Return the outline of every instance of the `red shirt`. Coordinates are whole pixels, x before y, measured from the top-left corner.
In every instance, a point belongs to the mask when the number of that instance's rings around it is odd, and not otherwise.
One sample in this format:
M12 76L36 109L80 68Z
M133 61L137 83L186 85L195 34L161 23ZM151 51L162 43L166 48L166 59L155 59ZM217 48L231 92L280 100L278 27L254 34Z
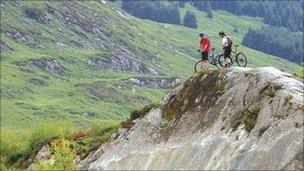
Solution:
M200 47L202 51L206 45L207 47L205 50L205 51L202 52L209 52L211 48L210 42L208 38L206 37L205 37L201 39L200 42Z

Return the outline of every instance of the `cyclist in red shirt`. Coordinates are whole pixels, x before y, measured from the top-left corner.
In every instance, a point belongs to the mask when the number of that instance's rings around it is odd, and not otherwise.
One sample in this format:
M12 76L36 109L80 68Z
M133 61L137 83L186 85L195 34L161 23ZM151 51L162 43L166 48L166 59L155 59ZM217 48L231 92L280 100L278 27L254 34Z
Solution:
M208 37L203 33L199 33L200 39L200 49L197 51L201 52L202 57L202 61L201 66L203 69L208 69L209 67L210 62L209 61L208 57L211 47L210 41Z

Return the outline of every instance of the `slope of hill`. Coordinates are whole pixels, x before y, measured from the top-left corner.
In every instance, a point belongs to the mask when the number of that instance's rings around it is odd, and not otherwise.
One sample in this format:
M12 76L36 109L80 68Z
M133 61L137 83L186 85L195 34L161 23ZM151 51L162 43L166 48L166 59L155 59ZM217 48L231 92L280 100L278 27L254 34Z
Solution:
M303 148L304 132L304 124L303 83L297 80L291 75L270 67L256 69L244 68L222 69L195 74L167 95L158 105L144 116L133 121L135 126L122 128L116 133L112 140L104 144L94 153L81 162L79 167L83 169L96 170L198 170L303 170L304 154Z
M157 101L170 89L193 73L193 63L200 58L196 52L198 40L197 35L199 31L206 31L220 54L217 32L222 29L231 34L235 43L241 42L244 35L250 27L259 28L262 24L261 19L234 15L221 11L215 11L212 19L208 19L205 14L188 5L181 10L182 16L190 9L195 13L198 19L199 29L191 29L178 25L162 24L136 18L123 12L116 3L101 1L0 1L1 13L1 39L0 43L1 55L1 154L4 154L2 150L14 151L11 162L15 162L21 156L32 150L28 147L42 138L53 138L62 133L63 129L69 129L74 126L78 128L98 123L101 125L114 124L126 117L131 110L145 104ZM240 50L247 54L249 61L249 67L266 66L274 66L282 70L292 73L296 72L300 67L293 63L241 46ZM49 127L57 130L50 130L43 124L54 122L59 122ZM33 142L29 137L29 132L33 130L38 131L33 134ZM65 125L61 121L71 121L73 125ZM58 124L64 125L58 129ZM237 29L237 33L232 32Z
M43 120L47 118L57 118L74 120L76 122L85 123L93 119L120 119L133 108L142 104L158 100L166 90L134 86L127 80L136 75L139 76L165 79L173 76L177 76L183 79L192 73L192 66L197 57L196 51L197 43L197 33L203 29L212 37L214 46L218 48L216 34L218 30L226 30L231 33L236 27L239 32L232 35L236 43L241 41L242 37L249 27L257 27L261 25L260 19L245 17L234 16L224 12L214 12L214 19L207 19L204 13L200 12L189 6L181 10L183 15L190 8L197 14L199 28L195 30L186 28L182 26L163 24L138 19L122 12L116 7L107 2L41 2L35 1L29 2L1 1L1 102L2 126L7 127L21 128L31 122ZM285 71L294 72L298 66L263 53L243 47L239 50L245 51L249 58L249 66L253 67L269 65L278 67Z

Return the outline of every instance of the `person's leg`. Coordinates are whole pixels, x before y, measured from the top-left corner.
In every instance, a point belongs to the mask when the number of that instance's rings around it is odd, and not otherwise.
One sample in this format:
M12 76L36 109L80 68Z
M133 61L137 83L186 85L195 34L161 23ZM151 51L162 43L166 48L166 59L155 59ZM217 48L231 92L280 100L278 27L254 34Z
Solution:
M203 65L203 69L206 69L206 60L208 60L208 53L206 52L202 52L202 57Z
M204 67L204 55L202 51L201 53L201 60L200 65L202 70Z
M228 57L229 59L228 54L228 50L226 46L224 49L224 66L227 67L228 63Z
M231 58L230 60L231 52L231 48L228 48L227 51L228 51L227 54L227 65L230 66L231 66Z
M209 66L210 62L208 56L209 58L209 54L210 53L206 52L206 58L207 58L205 62L206 62L206 69L209 69Z

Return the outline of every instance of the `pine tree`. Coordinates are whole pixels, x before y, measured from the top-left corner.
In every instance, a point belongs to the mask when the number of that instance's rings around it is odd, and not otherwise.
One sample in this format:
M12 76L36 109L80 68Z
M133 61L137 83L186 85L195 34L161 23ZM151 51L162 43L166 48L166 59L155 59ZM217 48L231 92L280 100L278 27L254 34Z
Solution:
M183 20L183 25L187 27L193 28L197 28L197 24L196 17L194 13L190 11L187 11Z

